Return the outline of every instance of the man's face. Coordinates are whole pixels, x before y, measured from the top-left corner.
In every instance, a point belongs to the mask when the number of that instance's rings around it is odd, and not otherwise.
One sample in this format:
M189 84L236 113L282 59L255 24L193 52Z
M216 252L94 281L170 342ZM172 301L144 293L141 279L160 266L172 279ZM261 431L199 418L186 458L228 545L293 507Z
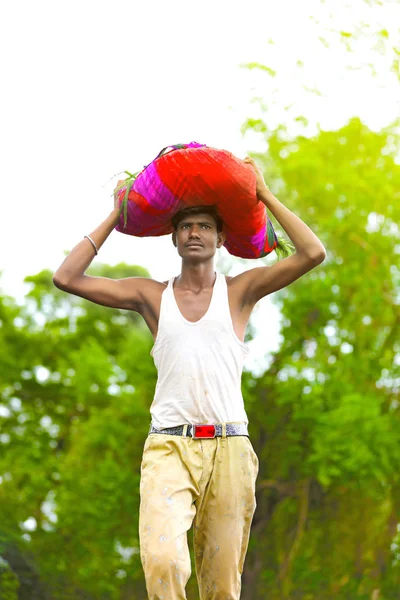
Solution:
M222 232L218 233L216 222L211 215L201 213L194 215L188 216L180 221L173 235L173 240L180 256L196 262L206 260L213 257L217 248L223 244L225 237Z

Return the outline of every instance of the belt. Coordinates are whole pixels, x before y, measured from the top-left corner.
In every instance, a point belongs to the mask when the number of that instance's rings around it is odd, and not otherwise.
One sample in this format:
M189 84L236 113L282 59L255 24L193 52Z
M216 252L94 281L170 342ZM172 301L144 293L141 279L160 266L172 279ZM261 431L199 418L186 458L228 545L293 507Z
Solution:
M222 437L223 424L196 424L182 425L174 427L160 429L156 429L151 423L149 433L164 434L181 436L185 435L184 431L186 427L186 436L196 439L200 439ZM226 423L226 436L248 436L248 429L246 423Z

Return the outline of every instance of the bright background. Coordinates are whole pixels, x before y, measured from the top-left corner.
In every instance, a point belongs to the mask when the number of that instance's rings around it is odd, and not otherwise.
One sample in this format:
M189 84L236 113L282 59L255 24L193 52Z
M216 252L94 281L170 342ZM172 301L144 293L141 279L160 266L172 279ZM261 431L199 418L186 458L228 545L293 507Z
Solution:
M308 132L339 127L356 114L371 128L378 130L399 114L399 98L388 58L377 43L362 38L350 53L343 44L328 45L336 30L352 31L362 22L372 23L378 31L380 18L393 25L392 36L400 20L399 2L325 1L268 0L145 1L17 1L0 4L0 38L2 95L0 112L2 167L0 182L0 265L3 290L22 300L24 291L23 278L44 268L55 270L69 250L106 217L112 205L113 175L124 170L137 171L154 158L162 147L175 143L196 141L228 149L243 158L250 150L262 149L256 136L243 138L239 128L247 117L259 114L259 107L251 99L260 96L267 108L266 120L271 126L285 122L294 133L296 116L305 115L309 122ZM164 280L179 271L180 263L169 237L136 239L114 232L101 250L100 261L114 264L122 261L147 267L154 278ZM279 315L266 298L257 318L270 310L268 348L276 347ZM275 78L260 70L242 68L245 63L257 61L276 71Z
M242 157L250 151L268 152L259 134L240 134L244 120L259 117L272 129L285 123L289 136L342 128L353 115L361 119L348 128L348 137L316 135L315 148L306 142L288 157L286 148L273 160L278 173L289 174L291 165L304 183L281 201L307 222L307 214L327 244L328 260L284 293L263 299L255 315L256 335L245 367L257 375L244 374L244 396L260 466L256 519L244 594L247 598L287 598L304 594L304 598L379 600L397 598L400 585L399 424L400 355L398 345L398 212L396 204L398 169L391 170L397 130L393 122L400 113L400 0L232 0L110 1L0 1L0 166L0 269L4 291L24 303L24 277L47 268L55 270L69 250L106 217L112 206L113 175L126 169L138 170L168 144L193 140L228 149ZM137 472L156 375L148 350L149 342L132 314L129 319L89 304L72 307L73 297L54 293L54 306L47 307L47 278L37 282L28 306L37 308L45 328L36 327L27 310L17 310L2 297L0 352L0 597L10 572L3 569L9 558L26 590L32 582L62 584L62 597L116 597L124 578L139 585L136 534L139 476ZM169 238L136 239L113 232L95 262L141 264L158 280L179 272L179 260ZM263 261L238 261L222 251L220 257L233 273ZM333 141L332 163L321 177L314 167L326 153L327 138ZM358 125L360 121L377 132L390 123L386 147ZM67 299L68 329L60 297ZM270 369L268 353L280 347ZM242 68L247 63L260 63L269 68ZM310 150L310 178L304 168ZM333 199L332 214L323 210ZM283 298L282 315L275 304ZM362 177L373 187L366 191Z

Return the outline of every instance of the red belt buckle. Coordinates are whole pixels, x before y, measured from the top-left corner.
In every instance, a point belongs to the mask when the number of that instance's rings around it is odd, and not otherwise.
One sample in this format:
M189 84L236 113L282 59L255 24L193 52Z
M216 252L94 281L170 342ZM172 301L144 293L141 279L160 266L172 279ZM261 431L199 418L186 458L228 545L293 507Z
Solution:
M216 430L215 425L209 424L211 425L193 425L193 432L192 437L197 439L202 438L215 438L216 432Z

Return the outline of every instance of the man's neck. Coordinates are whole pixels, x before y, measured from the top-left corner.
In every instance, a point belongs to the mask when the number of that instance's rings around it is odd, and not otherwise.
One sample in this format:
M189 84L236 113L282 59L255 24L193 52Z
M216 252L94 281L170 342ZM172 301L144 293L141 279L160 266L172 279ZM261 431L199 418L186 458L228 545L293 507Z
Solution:
M213 261L208 262L195 265L191 264L189 265L182 263L181 273L176 280L176 285L179 287L194 290L198 290L214 286L216 274L215 273Z

